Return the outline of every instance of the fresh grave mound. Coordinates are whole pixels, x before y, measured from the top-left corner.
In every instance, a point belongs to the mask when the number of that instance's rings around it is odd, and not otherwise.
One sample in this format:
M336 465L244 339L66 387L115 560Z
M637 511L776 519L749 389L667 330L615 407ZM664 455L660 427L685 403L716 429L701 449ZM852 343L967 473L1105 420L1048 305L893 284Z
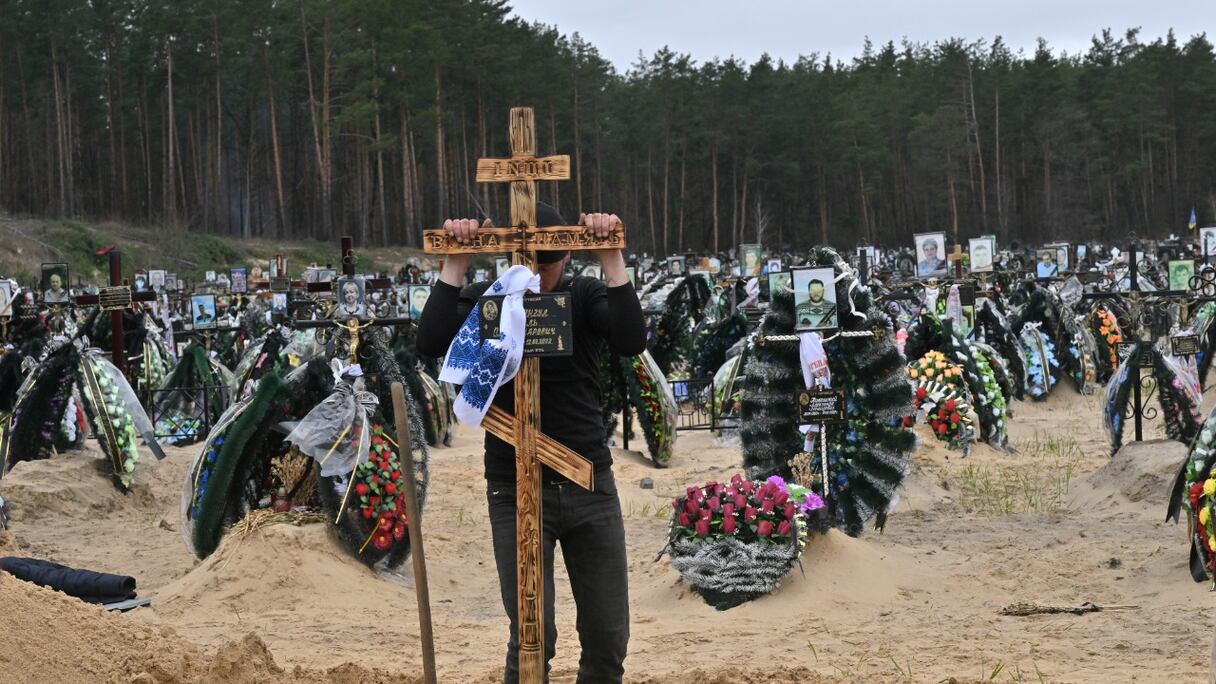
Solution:
M417 678L374 671L348 664L323 672L296 668L289 672L278 666L259 637L249 633L239 641L226 643L213 655L204 654L197 647L169 629L152 627L135 614L108 613L97 607L0 573L0 634L4 634L4 647L0 649L0 681L18 684L29 682L131 682L169 684L200 682L251 684L342 682L381 684L416 682Z
M1180 466L1187 458L1187 446L1172 440L1153 440L1141 442L1131 442L1123 445L1107 464L1089 476L1088 481L1093 491L1080 493L1078 497L1088 504L1095 495L1100 500L1118 494L1132 502L1150 504L1156 507L1166 505L1170 492L1171 485Z
M60 454L50 459L18 462L0 484L4 497L8 500L14 522L41 520L55 517L90 518L136 507L153 507L155 502L148 484L137 481L132 484L129 493L125 495L110 484L109 461L91 441L84 449Z
M327 523L300 524L269 524L246 532L243 521L233 526L216 551L185 575L155 592L155 612L187 633L208 643L219 643L228 630L215 630L216 622L240 616L240 624L264 634L273 648L301 643L291 635L299 629L299 638L306 640L323 637L309 616L324 615L326 620L375 614L386 606L413 602L412 594L399 585L384 579L353 558L341 545Z

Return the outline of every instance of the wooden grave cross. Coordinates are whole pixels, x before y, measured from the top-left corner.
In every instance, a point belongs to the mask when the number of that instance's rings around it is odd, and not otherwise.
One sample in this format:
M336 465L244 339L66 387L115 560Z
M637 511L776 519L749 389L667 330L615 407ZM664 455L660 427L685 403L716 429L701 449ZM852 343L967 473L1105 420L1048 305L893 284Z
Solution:
M101 290L98 295L79 295L72 300L75 305L96 305L110 311L111 323L111 363L125 374L126 370L125 345L125 334L123 322L123 310L130 307L136 302L156 301L156 293L151 290L143 292L133 292L129 285L122 277L121 252L112 248L108 253L110 286Z
M960 244L955 244L953 252L947 255L948 261L954 265L954 275L955 279L963 277L962 267L963 263L964 255Z
M484 429L515 448L516 474L516 530L519 661L520 682L537 684L543 680L545 668L542 644L544 607L542 557L541 553L542 519L541 464L545 465L587 490L594 489L594 470L590 461L540 432L539 358L525 356L514 379L515 416L492 405L481 423ZM480 228L473 238L461 244L442 229L423 231L423 251L434 254L486 254L511 252L513 264L533 268L538 251L621 249L625 246L624 227L617 225L609 235L600 238L581 226L536 227L536 180L569 180L569 155L536 157L534 113L532 107L511 108L509 118L510 159L487 158L478 160L476 178L479 183L510 182L510 227Z

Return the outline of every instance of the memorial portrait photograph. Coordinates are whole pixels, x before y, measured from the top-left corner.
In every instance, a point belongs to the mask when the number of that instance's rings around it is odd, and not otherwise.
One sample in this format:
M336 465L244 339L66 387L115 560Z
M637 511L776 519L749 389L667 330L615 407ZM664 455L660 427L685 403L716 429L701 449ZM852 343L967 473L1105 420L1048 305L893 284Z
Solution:
M424 309L431 294L432 285L409 285L409 317L413 320L418 320L421 316Z
M924 233L914 235L916 266L916 276L922 278L937 278L946 276L947 268L944 231L934 233Z
M990 236L969 239L969 246L970 272L975 273L984 273L993 271L995 248L995 238Z
M342 278L336 281L337 305L335 316L340 319L352 317L363 317L366 312L364 281L360 278Z
M214 294L196 294L191 296L191 319L194 329L204 329L216 327L216 299Z
M833 329L838 327L838 318L834 268L799 268L791 269L791 286L794 295L795 311L795 329L800 331Z
M47 303L66 303L70 300L69 283L69 266L65 263L42 263L41 268L41 286L42 302Z

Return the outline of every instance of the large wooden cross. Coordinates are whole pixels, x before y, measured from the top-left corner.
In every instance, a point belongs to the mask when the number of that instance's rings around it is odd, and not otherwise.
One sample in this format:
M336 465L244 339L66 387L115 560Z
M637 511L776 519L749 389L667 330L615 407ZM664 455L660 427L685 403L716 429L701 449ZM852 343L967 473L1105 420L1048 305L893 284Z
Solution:
M517 527L517 615L520 681L529 684L543 682L545 668L542 644L543 627L544 587L541 549L542 521L541 463L586 489L595 487L591 462L541 433L538 357L525 357L514 380L515 416L491 405L482 425L487 431L515 447ZM504 159L485 158L478 161L476 179L479 183L510 182L510 227L480 229L472 240L460 244L443 230L424 230L424 252L437 254L512 253L514 264L533 268L537 251L620 249L625 245L623 226L617 226L608 236L600 238L588 232L583 226L556 226L540 228L536 226L536 180L565 180L569 178L569 155L536 157L534 115L530 107L511 108L508 126L512 157Z

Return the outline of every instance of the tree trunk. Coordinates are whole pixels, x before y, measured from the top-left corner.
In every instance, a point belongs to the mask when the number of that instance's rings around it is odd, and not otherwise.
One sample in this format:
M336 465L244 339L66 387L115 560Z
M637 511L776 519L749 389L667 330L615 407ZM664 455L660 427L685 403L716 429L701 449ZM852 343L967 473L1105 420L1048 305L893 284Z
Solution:
M712 239L713 251L716 256L720 252L720 232L718 198L718 151L717 140L711 144L711 196L712 218Z

